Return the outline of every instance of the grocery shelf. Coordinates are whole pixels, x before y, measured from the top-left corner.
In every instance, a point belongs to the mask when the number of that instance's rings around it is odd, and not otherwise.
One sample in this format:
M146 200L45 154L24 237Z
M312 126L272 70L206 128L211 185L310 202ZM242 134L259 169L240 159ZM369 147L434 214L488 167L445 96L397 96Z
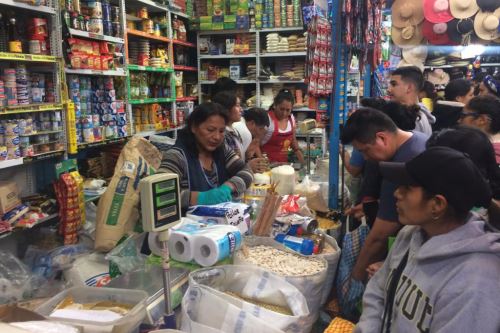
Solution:
M292 84L296 83L298 84L306 82L303 80L305 79L297 80L283 80L275 79L272 79L268 80L259 80L259 83L264 84L272 84L279 83L288 84Z
M189 18L189 17L186 13L180 12L175 9L171 8L169 8L170 12L173 14L183 18Z
M45 55L31 54L13 53L5 52L0 52L0 60L19 61L41 62L43 62L56 63L59 58L58 58L54 56Z
M36 136L41 135L52 134L64 132L61 130L57 130L55 131L42 131L34 133L26 134L21 134L18 136L23 137Z
M69 28L69 31L72 36L76 36L81 37L97 40L101 40L111 42L123 44L124 43L124 39L122 38L105 35L97 34L85 31Z
M197 96L188 96L186 97L182 97L176 98L176 102L195 101L199 100Z
M145 104L160 103L166 103L175 101L175 99L173 98L147 98L145 99L133 99L129 100L129 103L133 105Z
M241 84L256 84L257 81L255 80L234 80L236 83ZM201 81L198 83L206 85L214 84L217 81Z
M23 163L26 164L48 159L56 157L58 157L64 154L65 150L57 150L55 151L51 151L34 155L29 157L24 157L24 159Z
M63 110L63 105L59 103L41 103L39 104L22 105L10 106L0 108L0 115L11 114L21 113L42 112L50 111L55 110Z
M264 53L260 54L260 57L289 57L306 56L308 52L304 51L302 52L288 52L270 53Z
M0 161L0 169L3 169L23 164L23 158L15 158L17 159L12 159Z
M225 54L223 55L201 55L200 54L199 59L224 59L251 58L255 58L256 54L235 55L233 54Z
M110 76L126 76L126 74L124 70L120 68L121 69L109 70L104 70L84 69L72 69L66 68L65 70L66 74L74 74L89 75Z
M102 146L110 144L119 143L126 141L129 137L127 136L128 137L124 137L109 139L107 139L100 141L88 143L79 143L78 145L78 149L83 149L95 147Z
M11 0L1 0L0 5L5 5L21 9L25 9L48 14L52 14L54 15L56 14L56 10L54 8L46 6L40 6L32 5L25 3L17 1Z
M208 35L221 35L240 34L249 34L254 33L258 30L252 29L242 29L244 30L237 29L234 29L230 30L204 30L198 31L199 36Z
M134 1L137 5L141 5L147 7L150 12L163 12L168 10L169 9L165 6L154 2L155 1L147 0L136 0L132 1L128 0L126 4L128 8Z
M288 27L270 28L260 29L259 32L277 32L296 31L304 31L304 27L302 26L299 26L295 27Z
M166 37L152 35L145 32L134 29L127 29L128 36L129 35L130 35L138 37L145 38L168 43L172 40Z
M194 48L198 47L196 45L196 44L184 41L174 39L171 41L175 44L184 46Z
M38 220L32 225L28 227L18 227L14 226L14 228L12 231L0 234L0 239L5 238L9 236L17 231L26 230L28 230L36 226L40 225L44 223L52 220L58 217L59 215L58 213L54 213L47 216Z
M178 65L174 65L174 70L185 71L198 71L197 67L189 66Z
M171 128L169 129L156 130L148 131L144 131L134 134L142 137L148 137L152 135L165 133L177 131L177 128Z
M128 65L128 69L134 71L140 71L159 72L168 73L174 71L174 69L170 68L153 67L149 66L142 66L133 64L129 64L131 65Z

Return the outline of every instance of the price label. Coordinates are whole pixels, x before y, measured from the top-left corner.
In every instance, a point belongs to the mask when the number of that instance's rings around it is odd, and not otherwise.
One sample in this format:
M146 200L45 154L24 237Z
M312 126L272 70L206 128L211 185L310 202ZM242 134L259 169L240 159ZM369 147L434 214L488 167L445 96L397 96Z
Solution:
M103 40L104 38L104 36L103 35L99 35L94 33L89 33L89 38L91 38Z
M138 66L137 69L140 70L144 70L147 68L144 66Z
M52 56L38 55L26 55L27 59L28 60L46 62L55 62L56 58ZM27 58L30 57L30 59Z

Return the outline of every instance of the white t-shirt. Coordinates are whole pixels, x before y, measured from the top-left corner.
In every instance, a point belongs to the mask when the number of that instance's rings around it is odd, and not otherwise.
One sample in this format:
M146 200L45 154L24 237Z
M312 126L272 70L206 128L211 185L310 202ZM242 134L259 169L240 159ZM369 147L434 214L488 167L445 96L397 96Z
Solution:
M271 138L273 134L275 129L274 127L274 123L271 117L268 115L270 124L267 129L267 131L263 138L262 137L261 144L263 145L267 143ZM287 121L287 128L284 130L279 129L279 133L286 133L292 130L292 127L294 123L295 125L295 120L293 115L290 116L291 121Z
M236 122L232 124L233 129L237 132L238 132L242 140L242 144L241 151L243 157L246 161L245 155L248 148L252 141L252 135L248 129L246 125L245 120L242 118L240 122Z

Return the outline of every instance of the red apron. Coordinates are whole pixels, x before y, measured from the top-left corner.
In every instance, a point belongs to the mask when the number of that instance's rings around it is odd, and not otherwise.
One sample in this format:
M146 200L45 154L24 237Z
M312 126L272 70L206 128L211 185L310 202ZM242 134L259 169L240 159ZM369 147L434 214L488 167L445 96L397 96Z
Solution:
M289 117L288 121L291 123L291 130L283 133L280 132L279 128L279 124L277 119L274 114L271 110L269 113L270 117L273 122L274 126L274 130L271 137L268 142L261 147L262 152L267 154L270 162L288 162L288 151L292 143L294 135L294 129L295 125L292 117Z

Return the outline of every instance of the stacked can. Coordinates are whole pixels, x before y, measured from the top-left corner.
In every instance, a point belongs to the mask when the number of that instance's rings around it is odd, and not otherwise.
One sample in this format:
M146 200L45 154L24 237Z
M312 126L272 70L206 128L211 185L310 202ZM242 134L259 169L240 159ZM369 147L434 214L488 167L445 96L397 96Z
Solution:
M21 156L23 157L32 156L34 155L34 147L30 139L29 135L33 133L36 127L34 125L32 116L27 117L19 120L18 125L19 123L19 131L20 135L19 140ZM34 138L36 139L36 135Z
M301 24L301 18L300 20L301 14L300 16L301 9L301 5L300 0L293 0L293 18L294 26L300 26Z
M137 60L137 64L143 66L149 66L150 54L150 46L149 41L145 40L141 40L139 43L139 51Z
M17 105L17 96L16 75L16 70L12 68L6 68L4 71L4 82L5 92L7 103L7 105L11 106L13 105Z
M90 1L86 3L89 8L90 19L89 22L89 28L90 32L98 34L103 34L104 32L103 17L103 9L102 2L100 1Z
M275 27L280 27L282 22L280 13L281 11L281 0L274 0L273 3L273 11L275 14L274 19L274 23Z
M114 37L118 37L122 36L122 33L120 19L120 8L117 6L111 6L111 18L112 30L112 34Z
M279 11L281 18L281 27L286 27L286 17L287 19L286 12L286 7L287 1L285 0L281 0L280 3L280 13Z
M4 144L7 148L7 159L13 159L21 157L21 155L19 143L20 143L19 138L19 128L17 120L9 120L4 122L3 120L2 125L4 133Z
M5 92L4 80L0 80L0 107L3 107L7 105L7 98Z
M294 25L293 17L294 13L294 6L292 5L286 5L286 18L287 18L286 22L287 26L291 27L292 26Z
M29 81L27 69L24 64L18 64L15 71L16 75L17 99L18 105L26 105L30 104L30 97L31 97L29 85Z
M47 20L43 18L35 18L37 17L29 19L28 26L29 35L28 33L29 45L29 53L34 54L47 54L49 53L47 40L49 35L48 29Z
M32 102L35 103L40 103L44 102L45 98L45 74L39 73L32 73L30 76L31 92Z

